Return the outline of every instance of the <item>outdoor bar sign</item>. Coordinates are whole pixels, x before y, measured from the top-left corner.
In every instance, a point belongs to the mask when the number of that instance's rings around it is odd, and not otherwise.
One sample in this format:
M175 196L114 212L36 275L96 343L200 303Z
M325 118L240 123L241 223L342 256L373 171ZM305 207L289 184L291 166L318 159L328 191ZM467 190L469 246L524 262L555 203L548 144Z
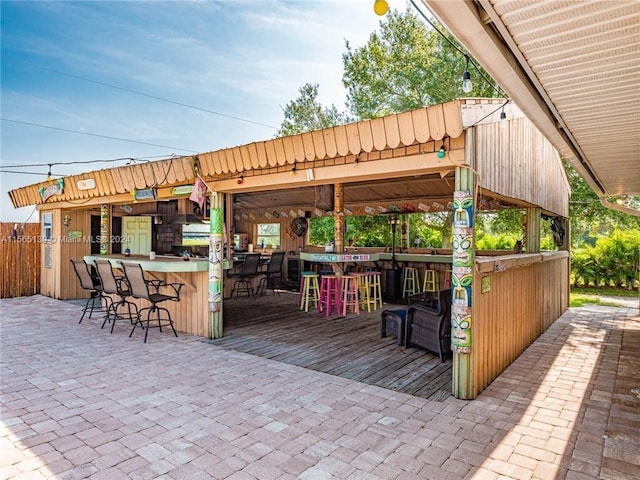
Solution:
M139 190L135 189L132 191L132 195L134 199L134 201L155 199L156 197L156 189L154 188L151 188L147 189L143 189Z
M78 180L77 182L77 186L78 190L90 190L95 188L96 186L95 179L91 178L87 178L89 179Z
M60 178L53 184L46 187L40 187L38 190L42 200L44 202L49 198L54 195L61 195L64 191L64 179Z

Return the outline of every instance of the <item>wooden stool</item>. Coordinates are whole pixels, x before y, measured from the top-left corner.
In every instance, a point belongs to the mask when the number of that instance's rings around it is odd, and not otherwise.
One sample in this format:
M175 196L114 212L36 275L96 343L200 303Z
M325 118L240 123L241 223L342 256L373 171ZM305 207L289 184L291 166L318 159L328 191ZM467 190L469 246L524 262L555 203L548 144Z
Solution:
M319 276L317 273L303 272L302 275L302 286L300 294L300 309L309 312L309 304L312 300L314 303L314 307L318 308L319 290L318 280Z
M361 308L367 308L368 312L372 311L371 310L370 303L370 276L368 272L361 271L363 272L354 272L350 274L357 278L360 307Z
M357 276L347 275L340 276L342 301L341 299L342 316L346 316L348 310L350 306L352 310L356 314L360 315L360 304L358 296L359 295L358 280Z
M383 304L381 286L381 277L382 275L380 271L370 271L370 289L371 287L370 296L370 303L373 304L374 312L378 307L378 303L380 308L382 308Z
M340 280L338 276L332 274L330 275L322 275L320 283L320 296L317 308L318 313L321 313L324 305L326 316L330 316L332 309L335 308L336 313L339 314L341 310Z
M405 298L409 295L414 295L419 293L419 278L418 269L414 267L405 267L403 272L404 276L403 287L403 298Z
M453 286L452 285L451 279L452 271L451 269L446 269L444 273L443 288L445 289L449 289Z
M422 292L434 292L438 291L438 282L437 271L430 269L426 269L423 286Z

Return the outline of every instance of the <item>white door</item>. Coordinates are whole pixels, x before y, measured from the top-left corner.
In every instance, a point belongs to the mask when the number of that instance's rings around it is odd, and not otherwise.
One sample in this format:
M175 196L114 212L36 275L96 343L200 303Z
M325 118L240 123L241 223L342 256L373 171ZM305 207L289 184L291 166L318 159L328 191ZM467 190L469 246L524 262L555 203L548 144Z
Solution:
M151 217L147 216L128 216L122 218L122 234L124 238L124 242L123 248L129 248L131 255L148 255L151 250L152 242L152 230Z

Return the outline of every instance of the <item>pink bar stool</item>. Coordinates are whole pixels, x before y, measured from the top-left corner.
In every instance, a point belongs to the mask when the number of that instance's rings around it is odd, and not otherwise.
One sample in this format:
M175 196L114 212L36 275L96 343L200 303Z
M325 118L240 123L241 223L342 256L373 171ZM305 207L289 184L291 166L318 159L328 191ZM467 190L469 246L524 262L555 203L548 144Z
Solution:
M360 303L359 299L358 276L344 275L340 278L342 300L341 302L342 314L345 317L350 306L352 311L352 312L358 315L360 314Z
M330 316L333 308L338 315L341 311L340 278L335 275L322 275L320 283L320 298L317 309L318 313L322 312L324 306L326 317Z

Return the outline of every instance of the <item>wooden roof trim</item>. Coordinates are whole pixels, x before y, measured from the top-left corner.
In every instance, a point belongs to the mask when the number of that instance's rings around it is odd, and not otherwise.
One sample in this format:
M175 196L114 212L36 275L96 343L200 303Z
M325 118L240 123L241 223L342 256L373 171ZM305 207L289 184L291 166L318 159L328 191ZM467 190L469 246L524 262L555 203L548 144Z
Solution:
M314 130L311 134L313 142L313 146L315 153L317 159L324 159L326 155L325 143L322 130Z
M364 152L371 154L400 147L441 140L446 136L453 138L462 137L463 127L460 99L447 103L421 108L408 112L323 129L199 154L202 174L212 176L318 160L355 155ZM87 198L125 193L137 189L179 184L194 179L193 156L172 158L149 163L112 168L64 178L69 183L60 199ZM38 184L20 189L10 196L16 207L42 203L37 189L44 184ZM85 191L77 189L77 179L95 178L97 189Z

